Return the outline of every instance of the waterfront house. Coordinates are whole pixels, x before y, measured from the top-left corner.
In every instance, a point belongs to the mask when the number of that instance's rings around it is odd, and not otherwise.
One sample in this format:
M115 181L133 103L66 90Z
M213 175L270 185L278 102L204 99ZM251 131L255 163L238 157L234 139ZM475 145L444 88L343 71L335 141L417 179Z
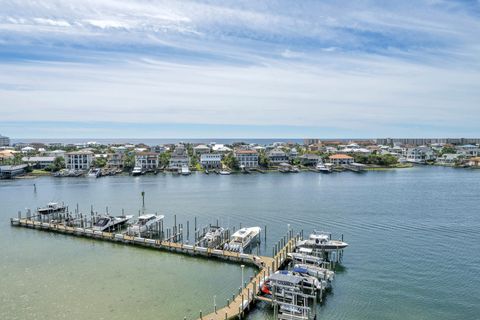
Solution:
M318 155L314 154L304 154L299 157L300 161L301 164L305 166L315 166L319 162L320 158Z
M269 151L267 155L271 164L275 165L279 165L277 164L288 162L288 157L285 152L279 149L274 149L270 151Z
M435 160L435 154L433 150L429 147L425 146L421 146L419 147L409 148L405 149L405 157L407 162L418 163L424 163L427 161Z
M193 149L193 151L195 155L199 155L203 154L210 153L210 147L206 146L208 145L201 144L196 146Z
M463 157L461 154L443 154L442 156L437 158L437 163L443 165L451 165L456 163L459 159Z
M334 165L349 165L354 163L354 158L345 154L335 154L328 157L329 162Z
M207 153L205 154L201 154L200 158L200 162L201 166L205 169L210 169L221 168L221 165L222 155L217 153Z
M459 146L456 148L457 152L464 155L468 157L476 157L480 155L480 148L476 145L466 144L468 145L463 145Z
M258 154L256 150L250 150L239 149L235 150L234 155L237 160L240 167L247 168L254 168L258 167L258 162L259 158Z
M22 162L26 163L32 167L35 168L40 169L44 169L50 166L53 166L55 158L56 157L46 156L34 156L30 157L24 157L22 158Z
M116 153L111 153L107 155L107 166L110 168L119 169L123 169L124 165L125 153L123 152L114 152Z
M480 167L480 157L474 157L469 159L467 164L472 167L478 167L476 168Z
M65 164L67 169L72 170L89 170L93 160L94 153L90 151L86 150L78 150L80 151L68 152L65 155Z
M158 169L159 161L159 157L158 153L145 151L143 152L137 152L135 155L135 166L140 168L141 166L142 170L149 171L153 171Z
M184 145L181 144L177 144L173 152L169 161L168 169L172 170L176 170L180 169L185 166L190 166L190 159L188 155Z

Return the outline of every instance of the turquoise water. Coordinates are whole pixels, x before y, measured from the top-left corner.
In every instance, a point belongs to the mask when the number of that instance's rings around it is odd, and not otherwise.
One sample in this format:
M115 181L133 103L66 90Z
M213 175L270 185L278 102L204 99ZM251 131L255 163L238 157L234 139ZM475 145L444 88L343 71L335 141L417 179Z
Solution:
M0 181L1 220L0 227L0 251L2 276L0 280L0 319L132 319L179 319L196 317L201 308L205 313L213 308L213 294L220 305L233 294L242 280L238 265L213 261L30 230L10 227L8 218L27 207L36 207L53 200L64 201L73 207L78 203L81 210L89 211L92 204L98 212L109 206L109 212L137 212L141 204L140 191L146 191L146 209L166 214L166 225L172 225L174 213L179 223L198 217L199 225L220 221L224 225L268 225L267 240L260 245L264 253L271 254L272 245L286 232L288 223L296 230L304 229L307 233L315 228L341 234L350 245L344 255L344 268L336 277L333 292L318 310L319 317L326 319L480 319L480 171L433 167L419 167L392 171L322 175L314 173L217 176L196 174L187 177L164 175L136 177L121 176L96 179L80 178L55 179L47 177L30 180ZM273 311L261 303L248 319L270 319Z

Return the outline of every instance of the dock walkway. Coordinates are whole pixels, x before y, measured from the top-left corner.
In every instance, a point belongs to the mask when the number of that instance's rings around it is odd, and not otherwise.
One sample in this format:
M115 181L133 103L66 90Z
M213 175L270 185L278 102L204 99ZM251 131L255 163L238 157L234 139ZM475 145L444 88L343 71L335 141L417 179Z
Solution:
M299 237L292 234L282 242L283 247L276 253L274 257L258 256L251 254L246 254L224 250L201 247L198 246L147 238L130 236L123 234L98 231L94 231L88 228L72 227L48 222L44 222L21 218L11 218L11 225L48 231L101 240L151 248L167 251L205 257L222 259L239 263L243 263L256 266L259 270L255 277L252 277L249 282L243 289L239 288L239 292L237 296L232 297L232 301L227 300L227 304L222 308L206 315L200 314L199 320L210 320L241 319L244 315L255 303L258 297L263 283L268 276L278 270L284 263L287 259L287 254L294 249Z

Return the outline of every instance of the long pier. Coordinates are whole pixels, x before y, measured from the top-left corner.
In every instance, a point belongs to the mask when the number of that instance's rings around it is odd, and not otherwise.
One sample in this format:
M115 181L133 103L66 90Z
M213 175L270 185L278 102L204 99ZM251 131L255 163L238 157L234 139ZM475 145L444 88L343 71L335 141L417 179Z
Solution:
M221 259L238 263L253 265L257 267L260 271L246 284L239 288L238 294L233 296L231 301L228 299L225 306L218 310L215 305L213 313L203 315L201 310L198 320L209 320L242 319L258 300L261 288L266 278L276 271L284 264L287 259L287 254L293 251L297 242L301 237L298 235L294 236L292 231L285 237L281 239L274 249L274 257L259 256L211 248L200 247L198 246L162 240L131 236L120 233L97 231L87 228L66 226L60 223L45 222L33 220L30 218L11 218L11 225L83 237L131 245L146 247L161 250L196 256Z

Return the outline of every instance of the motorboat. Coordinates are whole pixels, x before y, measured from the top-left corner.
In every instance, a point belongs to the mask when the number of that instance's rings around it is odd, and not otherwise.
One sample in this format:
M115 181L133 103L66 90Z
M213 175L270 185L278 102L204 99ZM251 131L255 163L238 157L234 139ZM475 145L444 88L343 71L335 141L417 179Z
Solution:
M222 175L229 175L232 173L230 171L226 170L223 170L219 171L219 174Z
M310 234L309 238L306 240L299 241L296 247L312 248L321 250L326 251L338 250L345 249L348 245L348 243L338 240L331 240L331 236L329 233L314 231L314 233Z
M133 215L118 216L114 216L107 215L100 217L94 224L92 229L95 231L101 231L116 230L120 228L126 224L129 220L133 218Z
M135 166L131 173L133 177L134 176L138 176L143 174L143 171L141 166Z
M320 265L325 262L324 261L323 259L314 255L313 254L313 249L307 248L298 248L299 252L295 252L289 253L287 255L291 260L297 263L307 264Z
M305 274L316 277L320 280L326 280L330 282L334 280L335 272L316 265L308 264L295 264L292 270L294 272L301 274Z
M329 164L325 164L321 161L317 163L316 168L317 171L323 173L331 173L332 171L332 166Z
M143 214L145 215L140 215L137 220L133 225L129 227L127 233L135 235L140 235L145 232L153 228L157 222L158 223L164 219L164 215L148 214Z
M66 211L66 207L65 205L53 202L49 202L45 207L37 209L37 211L38 213L43 215L55 213L61 213Z
M183 175L190 175L191 173L191 172L188 166L185 165L181 167L181 169L180 173Z
M91 168L93 169L89 169L91 170L89 171L87 176L90 177L97 178L101 176L101 169L99 168Z
M258 241L259 241L259 236L261 231L261 227L251 227L247 228L242 228L237 231L232 235L229 243L225 244L224 249L226 250L238 252L242 253L250 246Z
M215 247L219 245L225 230L223 227L215 226L210 226L208 230L205 234L202 239L199 240L198 245L204 247L211 248Z
M309 293L318 289L322 289L322 284L314 277L306 275L307 276L296 275L289 271L283 270L276 272L268 277L260 290L265 294L272 294L275 287L275 294L282 295L289 292L300 292Z

